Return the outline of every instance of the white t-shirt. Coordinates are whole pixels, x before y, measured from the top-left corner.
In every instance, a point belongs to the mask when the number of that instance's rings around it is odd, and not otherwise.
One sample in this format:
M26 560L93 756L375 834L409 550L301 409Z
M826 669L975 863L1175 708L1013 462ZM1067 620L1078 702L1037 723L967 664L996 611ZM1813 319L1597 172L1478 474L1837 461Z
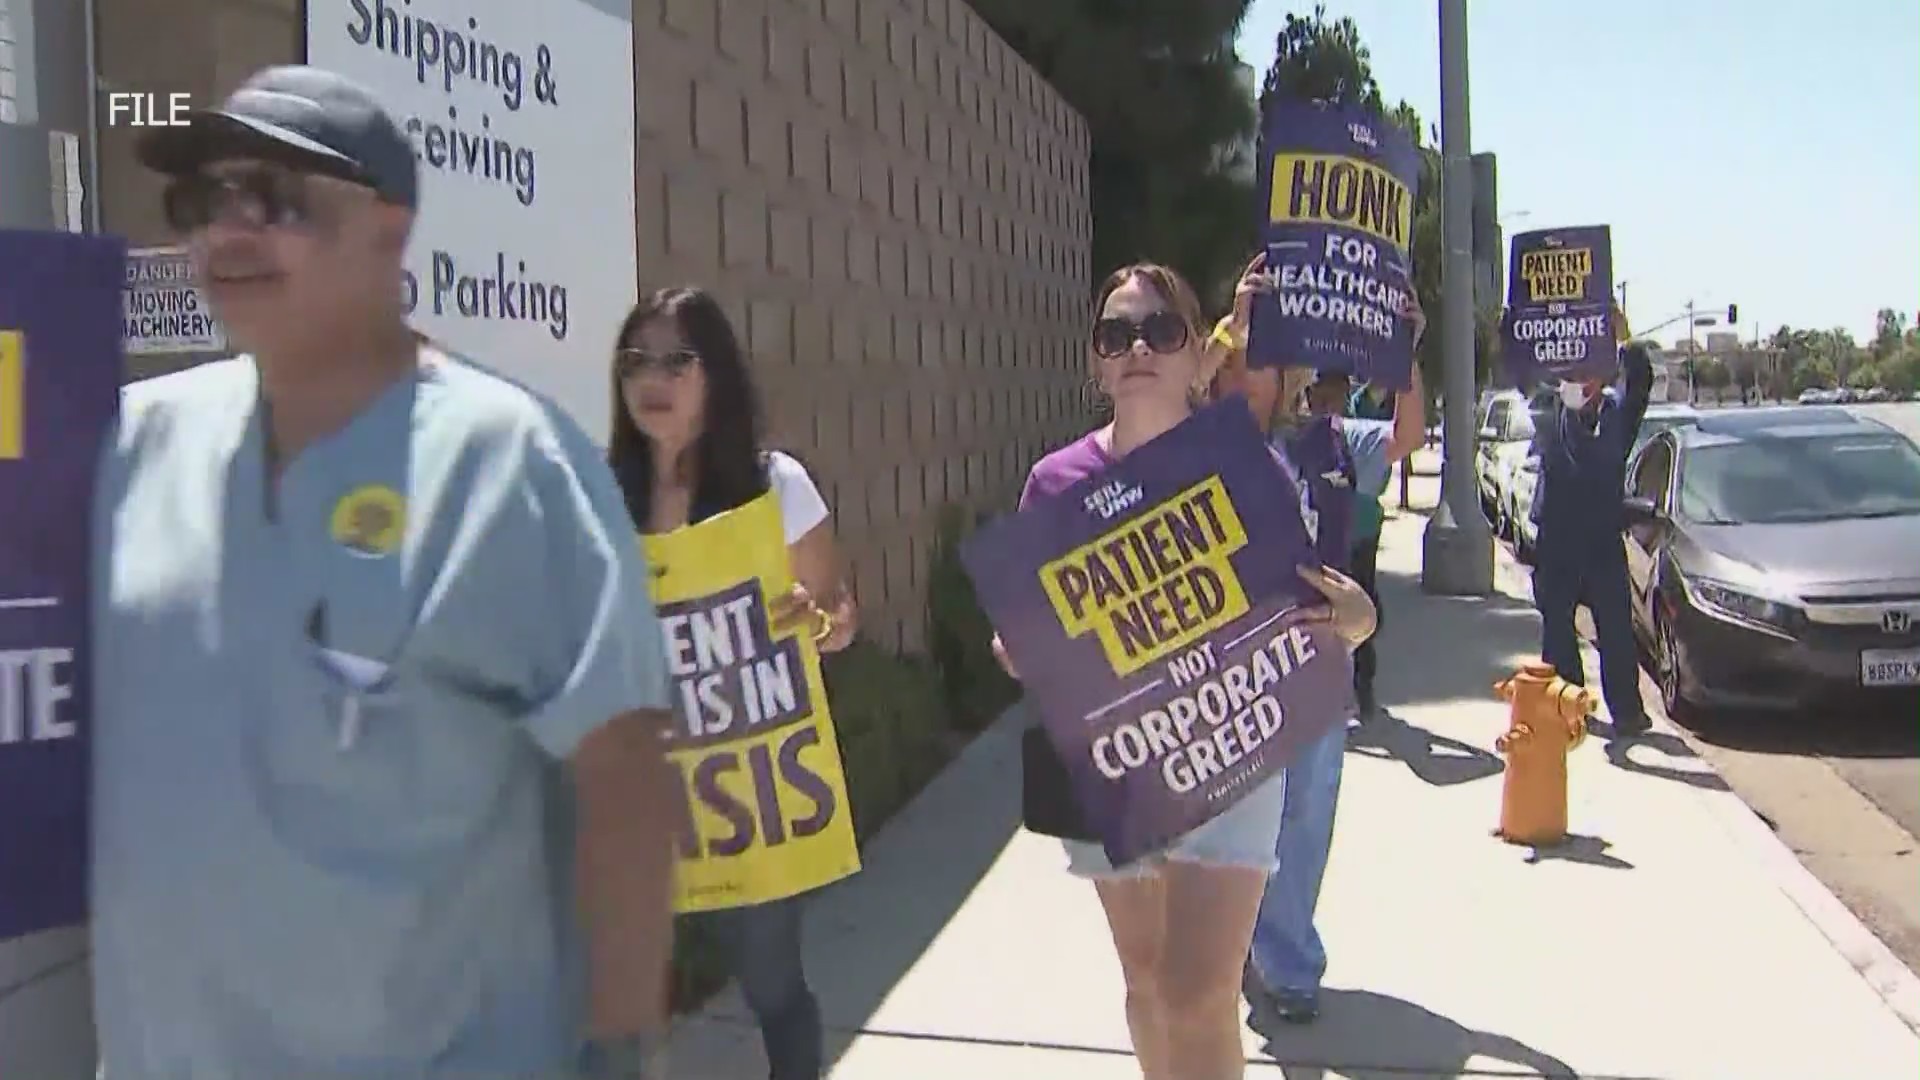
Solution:
M829 511L817 487L804 467L794 458L779 451L769 451L766 456L766 465L771 489L778 501L782 517L786 543L792 545L828 518Z

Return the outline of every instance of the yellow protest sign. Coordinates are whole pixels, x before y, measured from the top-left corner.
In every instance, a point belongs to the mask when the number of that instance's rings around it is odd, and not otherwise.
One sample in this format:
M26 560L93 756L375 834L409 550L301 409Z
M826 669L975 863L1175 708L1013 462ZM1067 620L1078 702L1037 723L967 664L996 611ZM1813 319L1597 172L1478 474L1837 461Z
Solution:
M791 591L793 579L776 497L769 493L723 515L642 541L653 572L652 593L661 620L678 721L669 756L676 767L691 811L681 840L675 910L684 913L748 906L800 894L856 873L860 865L841 759L810 624L773 637L768 606Z

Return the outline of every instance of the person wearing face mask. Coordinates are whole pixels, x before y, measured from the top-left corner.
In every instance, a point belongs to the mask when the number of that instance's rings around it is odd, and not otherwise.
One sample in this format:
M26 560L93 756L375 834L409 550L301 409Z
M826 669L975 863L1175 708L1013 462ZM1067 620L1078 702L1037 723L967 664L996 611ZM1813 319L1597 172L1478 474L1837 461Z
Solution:
M1308 518L1322 561L1351 574L1360 552L1370 579L1380 531L1366 504L1377 510L1391 462L1409 456L1424 436L1424 398L1416 368L1411 389L1395 398L1396 422L1356 421L1340 417L1350 386L1345 375L1319 376L1305 366L1246 369L1245 344L1253 298L1276 284L1258 256L1248 266L1236 291L1234 310L1216 331L1212 346L1221 353L1222 382L1244 395L1255 415L1300 470L1316 512ZM1258 1019L1263 1013L1293 1023L1308 1023L1318 1016L1320 983L1328 961L1314 919L1331 843L1347 738L1346 725L1337 725L1288 764L1281 826L1276 838L1276 864L1265 889L1245 971L1244 987ZM1364 642L1355 656L1357 697L1364 712L1373 711L1372 652ZM1399 315L1413 322L1415 344L1424 330L1424 316L1410 286Z
M1575 623L1575 608L1584 603L1592 614L1600 657L1602 693L1617 736L1633 736L1649 729L1641 696L1622 536L1626 462L1648 405L1653 379L1651 356L1644 344L1635 343L1619 351L1626 390L1616 398L1603 380L1563 380L1549 415L1537 426L1532 453L1542 465L1531 515L1537 529L1533 581L1536 605L1542 618L1542 656L1566 681L1584 686L1585 678Z
M1124 867L1114 868L1099 843L1066 838L1068 872L1093 881L1106 914L1125 983L1127 1019L1138 1063L1146 1080L1238 1080L1246 1073L1238 1017L1240 976L1260 902L1273 864L1287 780L1279 775L1265 780L1217 816L1177 839L1163 852ZM1020 503L1060 494L1185 421L1208 394L1219 352L1199 342L1199 304L1188 284L1162 265L1142 264L1119 269L1101 287L1090 342L1098 386L1112 402L1113 422L1042 458L1031 471ZM1372 634L1373 610L1362 589L1330 566L1299 571L1328 601L1307 617L1326 621L1350 647ZM997 636L992 647L1011 675L1019 678ZM1296 478L1303 471L1276 448L1275 459Z

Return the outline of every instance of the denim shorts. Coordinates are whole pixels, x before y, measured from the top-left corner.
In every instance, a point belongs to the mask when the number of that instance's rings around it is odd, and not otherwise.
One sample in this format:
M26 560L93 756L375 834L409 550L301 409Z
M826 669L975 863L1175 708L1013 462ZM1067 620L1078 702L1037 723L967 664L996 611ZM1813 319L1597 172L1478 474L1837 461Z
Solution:
M1096 880L1138 878L1157 873L1160 866L1169 860L1210 866L1241 867L1270 873L1276 864L1276 847L1285 801L1285 773L1277 772L1222 813L1175 839L1165 850L1116 870L1099 843L1074 840L1062 840L1068 859L1068 870L1073 876Z

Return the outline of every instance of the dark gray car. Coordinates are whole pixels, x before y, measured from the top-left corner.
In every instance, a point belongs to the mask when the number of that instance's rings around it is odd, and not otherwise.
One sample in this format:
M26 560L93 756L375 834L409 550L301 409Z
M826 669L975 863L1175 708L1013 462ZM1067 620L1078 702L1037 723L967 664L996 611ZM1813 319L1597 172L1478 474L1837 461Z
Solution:
M1649 645L1669 713L1695 708L1797 708L1851 701L1866 703L1920 701L1920 448L1884 423L1852 417L1770 423L1749 413L1700 414L1692 425L1661 431L1636 456L1629 479L1627 551L1636 629Z

